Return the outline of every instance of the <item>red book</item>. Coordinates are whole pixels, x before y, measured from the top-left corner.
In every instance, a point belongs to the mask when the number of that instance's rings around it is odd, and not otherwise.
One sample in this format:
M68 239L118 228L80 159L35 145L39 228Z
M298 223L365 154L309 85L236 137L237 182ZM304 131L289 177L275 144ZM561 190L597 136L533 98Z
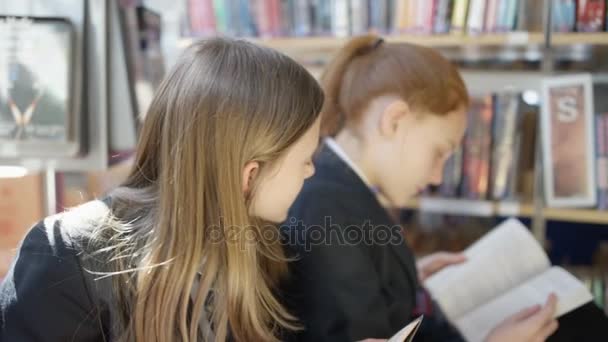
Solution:
M190 27L191 33L196 36L208 36L216 33L216 25L212 0L188 0Z
M263 38L273 37L273 32L272 19L270 14L271 10L270 1L264 0L252 0L252 6L255 16L255 21L257 25L258 31L259 36Z
M269 12L270 23L272 35L276 37L281 35L281 7L280 0L266 0L270 5L266 8Z
M578 0L577 5L577 30L580 32L598 32L603 31L606 11L606 0Z

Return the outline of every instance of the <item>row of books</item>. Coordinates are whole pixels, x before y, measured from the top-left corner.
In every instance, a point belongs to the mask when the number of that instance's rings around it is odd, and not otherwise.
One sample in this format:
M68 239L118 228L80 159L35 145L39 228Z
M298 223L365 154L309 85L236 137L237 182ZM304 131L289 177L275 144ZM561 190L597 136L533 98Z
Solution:
M607 12L606 11L606 0L558 0L553 2L552 13L552 27L554 31L563 32L571 32L575 31L584 32L597 32L607 30L606 21Z
M531 198L533 175L536 120L536 110L525 103L520 93L509 91L472 99L468 114L469 125L462 145L447 162L444 171L443 181L438 190L442 197L463 197L469 199L492 199L497 200L508 199Z
M537 108L527 105L518 92L504 92L473 99L468 114L469 125L463 143L446 163L442 183L436 190L441 197L457 197L478 200L527 200L531 198L533 189L534 152L536 144ZM595 115L595 129L596 173L598 198L597 209L608 210L608 113Z
M188 0L187 34L194 36L208 36L218 34L249 37L308 36L318 35L343 36L362 34L370 31L386 34L430 34L461 33L476 34L492 32L525 31L543 31L543 1L531 0ZM552 25L555 31L604 31L606 21L606 0L555 0L552 9Z

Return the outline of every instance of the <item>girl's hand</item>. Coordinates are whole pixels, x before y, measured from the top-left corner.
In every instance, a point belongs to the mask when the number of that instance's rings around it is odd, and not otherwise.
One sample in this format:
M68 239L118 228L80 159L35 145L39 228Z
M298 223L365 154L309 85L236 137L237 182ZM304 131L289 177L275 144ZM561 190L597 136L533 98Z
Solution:
M490 332L489 336L486 338L486 342L508 342L512 341L531 342L540 342L544 341L555 332L558 327L558 321L552 317L556 311L557 297L552 293L544 306L537 305L523 310L508 318Z
M418 275L420 282L424 282L427 278L449 265L458 264L466 261L466 256L461 253L437 252L424 257L419 259L416 264L418 272Z

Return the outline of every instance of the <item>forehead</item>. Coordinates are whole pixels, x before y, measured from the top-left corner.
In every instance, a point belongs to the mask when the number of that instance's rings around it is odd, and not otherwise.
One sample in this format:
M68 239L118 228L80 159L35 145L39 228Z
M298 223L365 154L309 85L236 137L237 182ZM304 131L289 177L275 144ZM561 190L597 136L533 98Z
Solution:
M430 129L437 133L432 135L442 140L447 139L454 140L454 142L458 142L464 133L467 123L466 108L460 108L443 115L427 115L427 124Z

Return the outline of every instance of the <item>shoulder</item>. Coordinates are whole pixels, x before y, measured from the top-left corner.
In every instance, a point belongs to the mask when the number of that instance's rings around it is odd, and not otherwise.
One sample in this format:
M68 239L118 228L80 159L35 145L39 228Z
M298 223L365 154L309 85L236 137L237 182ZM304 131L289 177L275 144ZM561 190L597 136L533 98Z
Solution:
M32 227L23 240L7 276L0 286L0 311L8 336L21 336L22 330L33 333L55 329L57 333L68 332L76 334L88 333L87 326L94 324L91 320L96 310L87 286L79 256L85 246L89 245L91 233L109 213L107 206L101 201L93 201L64 213L47 217ZM62 338L72 336L64 335L56 335Z

